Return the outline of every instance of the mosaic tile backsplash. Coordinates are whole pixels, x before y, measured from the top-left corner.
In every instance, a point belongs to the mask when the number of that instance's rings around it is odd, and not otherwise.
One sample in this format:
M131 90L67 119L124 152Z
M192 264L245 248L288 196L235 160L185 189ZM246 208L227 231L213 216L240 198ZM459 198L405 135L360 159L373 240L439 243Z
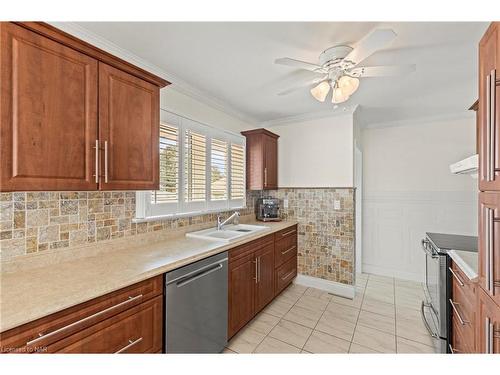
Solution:
M135 215L135 191L119 192L26 192L0 193L0 256L2 260L8 260L18 256L51 249L65 248L162 230L173 230L206 223L216 223L217 213L207 214L192 217L161 220L139 223L131 222ZM288 208L281 208L282 218L298 221L299 237L299 273L328 280L349 284L353 284L354 262L354 189L317 188L298 189L286 188L265 192L252 191L247 194L247 209L240 210L242 215L254 214L255 201L261 194L288 199ZM340 200L340 210L334 210L334 200Z
M26 192L0 193L0 256L3 261L14 257L41 251L69 247L130 236L143 233L164 230L174 230L181 227L186 227L203 223L216 222L217 213L200 215L188 218L179 218L137 223L131 222L135 215L135 192ZM242 215L253 214L253 202L250 209L240 210Z
M298 246L299 250L298 261L298 273L345 284L353 284L354 279L355 251L354 245L355 241L354 211L355 207L354 201L355 197L354 188L283 188L277 190L267 191L262 194L282 199L288 199L288 208L281 207L281 215L283 219L298 220ZM334 200L340 201L340 210L334 210Z

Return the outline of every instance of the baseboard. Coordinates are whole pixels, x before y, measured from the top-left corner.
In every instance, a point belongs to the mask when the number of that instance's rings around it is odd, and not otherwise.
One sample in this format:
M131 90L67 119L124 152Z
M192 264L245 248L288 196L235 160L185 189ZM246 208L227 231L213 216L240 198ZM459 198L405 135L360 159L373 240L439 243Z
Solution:
M419 282L424 282L425 276L418 273L407 272L384 267L367 264L363 264L363 273L367 273L384 276L397 278L400 279Z
M348 285L336 282L318 278L300 274L298 274L294 281L295 284L311 287L323 290L336 295L343 297L350 298L354 298L355 293L355 289L354 285Z

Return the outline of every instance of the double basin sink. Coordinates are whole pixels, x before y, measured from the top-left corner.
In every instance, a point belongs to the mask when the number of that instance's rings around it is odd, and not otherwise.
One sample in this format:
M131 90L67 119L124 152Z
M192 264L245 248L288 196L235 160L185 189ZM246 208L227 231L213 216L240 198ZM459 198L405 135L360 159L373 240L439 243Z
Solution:
M210 228L203 230L192 232L186 234L187 237L207 240L211 240L223 242L228 243L240 239L258 232L264 231L269 229L269 227L262 225L236 224L231 224L229 225L225 225L222 229L218 230L217 228Z

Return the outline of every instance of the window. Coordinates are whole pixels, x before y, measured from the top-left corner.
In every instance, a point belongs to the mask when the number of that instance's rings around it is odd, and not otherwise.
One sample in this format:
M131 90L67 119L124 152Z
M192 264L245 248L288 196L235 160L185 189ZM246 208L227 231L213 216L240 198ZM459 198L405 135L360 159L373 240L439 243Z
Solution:
M137 192L136 207L136 218L141 219L171 215L193 215L205 212L217 211L241 208L245 206L245 137L216 129L162 110L161 115L159 148L160 146L160 187L158 191L144 192Z

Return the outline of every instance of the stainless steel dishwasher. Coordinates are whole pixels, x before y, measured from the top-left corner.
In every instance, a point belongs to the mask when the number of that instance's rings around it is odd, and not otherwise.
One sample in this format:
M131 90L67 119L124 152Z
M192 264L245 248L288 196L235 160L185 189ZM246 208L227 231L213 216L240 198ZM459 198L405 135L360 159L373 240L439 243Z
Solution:
M165 323L165 353L218 353L222 351L227 343L228 295L228 284L227 251L170 272L166 274Z

